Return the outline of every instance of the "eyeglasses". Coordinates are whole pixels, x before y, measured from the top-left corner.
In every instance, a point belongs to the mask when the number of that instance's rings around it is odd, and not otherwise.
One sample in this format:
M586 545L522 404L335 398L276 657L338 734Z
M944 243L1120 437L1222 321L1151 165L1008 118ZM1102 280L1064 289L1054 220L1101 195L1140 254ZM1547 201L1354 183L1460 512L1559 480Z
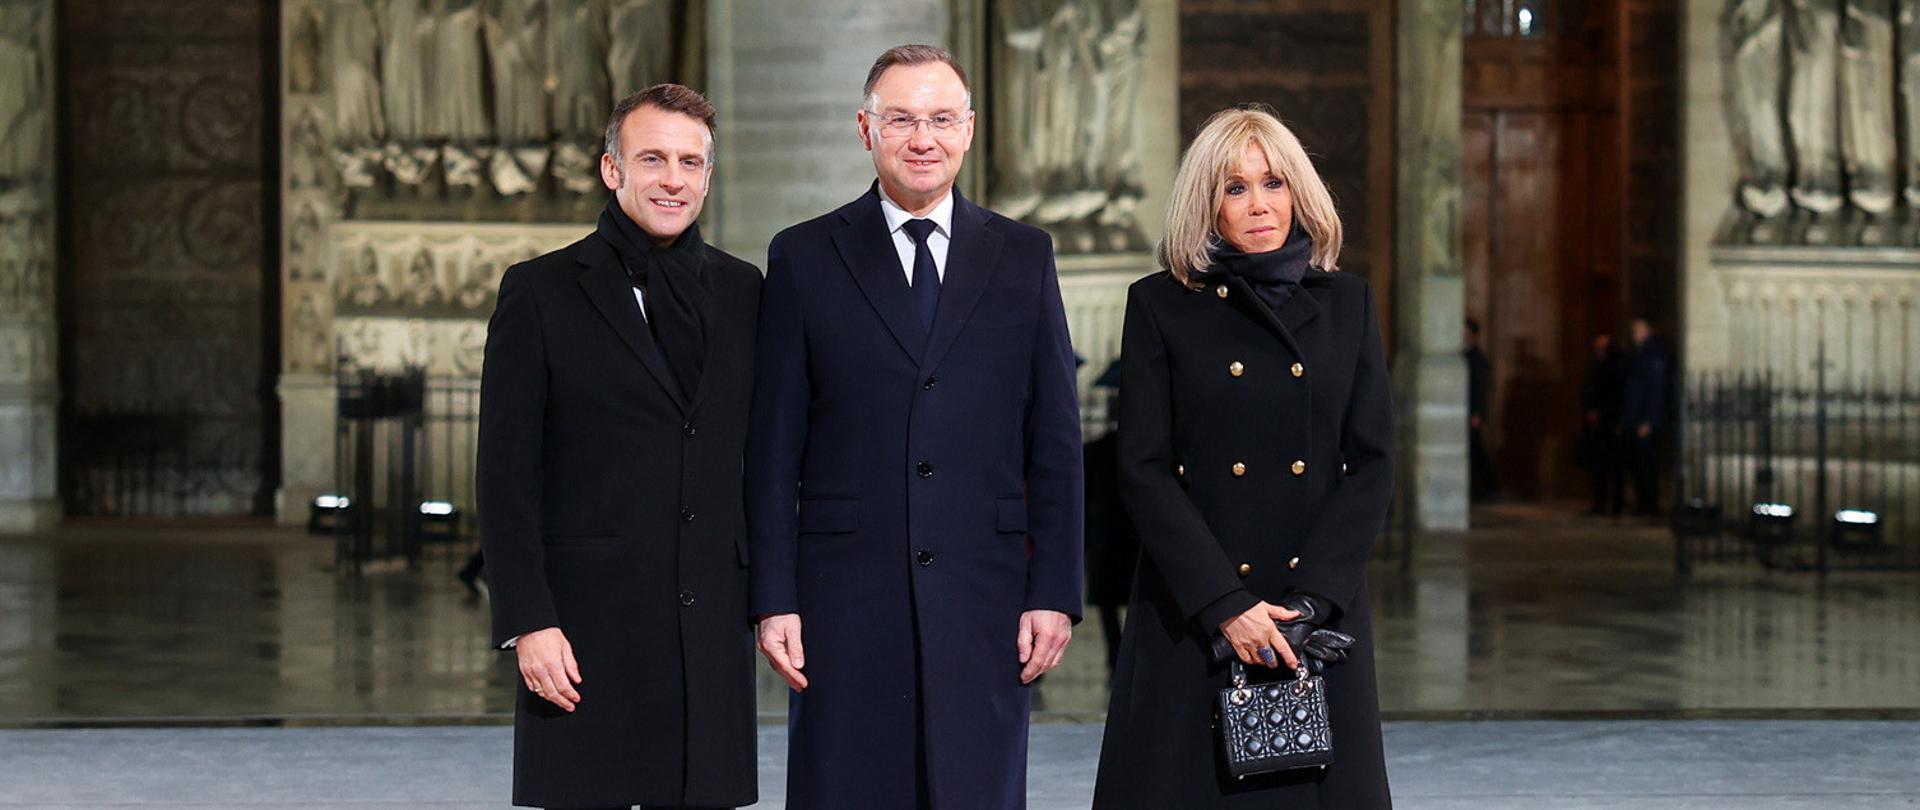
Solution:
M952 131L965 121L965 116L961 114L942 112L929 117L922 117L899 113L882 115L869 109L869 115L877 120L883 132L892 136L903 136L913 133L921 123L925 123L934 134L943 134Z

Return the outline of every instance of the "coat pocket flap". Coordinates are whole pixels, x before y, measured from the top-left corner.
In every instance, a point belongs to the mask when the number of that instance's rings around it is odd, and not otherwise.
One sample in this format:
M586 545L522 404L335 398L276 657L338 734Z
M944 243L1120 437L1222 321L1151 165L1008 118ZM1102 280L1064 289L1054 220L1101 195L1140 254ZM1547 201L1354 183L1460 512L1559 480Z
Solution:
M800 501L798 516L798 532L803 533L840 533L856 531L859 521L859 501L854 499L814 499Z
M1024 498L1002 498L996 500L996 530L1000 532L1026 532L1028 528L1028 518L1027 505Z

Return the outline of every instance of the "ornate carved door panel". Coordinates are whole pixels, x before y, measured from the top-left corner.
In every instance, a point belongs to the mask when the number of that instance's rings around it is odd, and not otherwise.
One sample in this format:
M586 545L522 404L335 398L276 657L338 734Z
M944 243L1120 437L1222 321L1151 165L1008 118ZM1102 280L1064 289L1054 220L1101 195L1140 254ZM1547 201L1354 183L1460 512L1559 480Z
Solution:
M277 203L263 194L271 168L261 129L277 109L264 91L272 64L264 32L278 28L270 4L227 0L75 0L61 5L63 162L68 169L62 220L63 494L70 513L132 515L259 513L269 446L263 440L270 416L264 372L272 367L276 330L267 330L263 299L278 295L268 251Z

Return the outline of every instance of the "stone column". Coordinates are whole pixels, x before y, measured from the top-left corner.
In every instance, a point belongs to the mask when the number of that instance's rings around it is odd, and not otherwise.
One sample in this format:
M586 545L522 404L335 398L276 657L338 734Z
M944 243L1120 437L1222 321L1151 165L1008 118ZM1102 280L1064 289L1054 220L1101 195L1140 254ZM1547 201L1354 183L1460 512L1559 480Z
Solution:
M54 306L53 87L53 3L40 0L0 4L0 532L33 532L57 525L62 513L56 481L58 376L56 360L57 324Z
M847 0L708 0L708 87L703 88L718 112L716 179L703 225L722 249L764 268L766 246L777 231L837 208L865 191L873 177L871 158L858 141L855 114L862 103L861 90L871 62L886 48L905 43L947 44L951 17L947 0L900 0L884 4Z
M1421 530L1460 530L1468 527L1467 372L1460 354L1463 305L1460 241L1462 66L1461 0L1397 0L1395 19L1396 79L1395 307L1394 373L1402 436L1400 456L1403 499Z

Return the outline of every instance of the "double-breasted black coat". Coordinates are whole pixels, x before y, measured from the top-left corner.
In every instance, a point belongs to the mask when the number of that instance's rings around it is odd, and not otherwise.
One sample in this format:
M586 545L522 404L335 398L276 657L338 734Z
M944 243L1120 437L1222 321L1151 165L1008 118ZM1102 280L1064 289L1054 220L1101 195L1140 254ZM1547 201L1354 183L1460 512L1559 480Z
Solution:
M1365 565L1392 498L1393 438L1389 383L1370 287L1357 276L1311 269L1278 313L1270 312L1238 276L1190 290L1163 271L1131 286L1123 329L1120 434L1120 485L1141 537L1143 552L1111 698L1094 802L1098 809L1307 808L1366 810L1390 806L1382 752ZM1216 692L1229 683L1228 664L1210 662L1207 639L1225 619L1297 589L1321 596L1337 606L1331 627L1357 636L1351 659L1325 672L1336 760L1329 768L1234 780L1225 774L1212 722ZM1262 677L1289 677L1285 668L1266 672Z
M1030 686L1020 683L1016 641L1022 612L1045 609L1080 617L1083 495L1074 366L1049 235L976 206L955 192L950 249L931 330L921 325L875 189L837 211L782 231L769 248L747 478L753 554L754 614L799 614L808 688L792 697L787 807L795 809L914 808L922 795L934 810L1010 810L1024 806Z
M757 800L752 632L747 610L747 550L741 487L760 276L754 267L707 246L702 267L706 353L697 391L681 392L658 351L612 245L596 233L570 246L508 269L489 328L483 372L478 467L479 502L496 646L522 634L557 625L571 642L582 678L578 708L570 714L517 685L513 798L516 804L555 807L651 805L737 806Z

